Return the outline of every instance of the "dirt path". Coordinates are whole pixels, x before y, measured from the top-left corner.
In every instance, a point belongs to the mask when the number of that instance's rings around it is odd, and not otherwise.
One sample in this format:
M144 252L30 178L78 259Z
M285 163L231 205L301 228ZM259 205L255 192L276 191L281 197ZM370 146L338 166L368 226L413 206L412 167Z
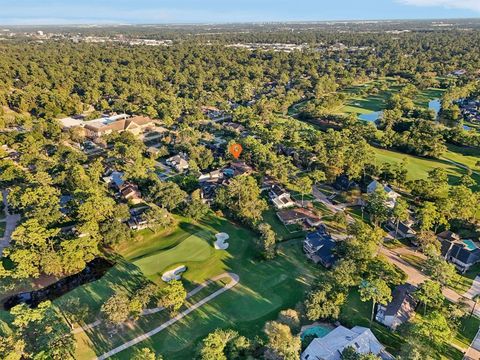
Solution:
M96 358L98 360L103 360L145 340L151 337L167 328L192 312L215 298L224 292L229 290L239 283L239 276L234 273L224 273L209 280L210 281L216 281L228 276L232 280L222 288L218 290L194 304L166 322L150 331L135 338L111 350ZM197 290L199 288L195 288L192 292Z

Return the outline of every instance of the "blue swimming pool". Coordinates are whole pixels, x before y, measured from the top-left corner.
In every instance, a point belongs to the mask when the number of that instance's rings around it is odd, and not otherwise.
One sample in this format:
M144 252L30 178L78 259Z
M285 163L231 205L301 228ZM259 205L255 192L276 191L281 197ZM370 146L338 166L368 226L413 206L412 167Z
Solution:
M301 333L301 337L302 341L305 337L314 335L312 336L319 338L326 336L331 330L329 327L318 325L309 328L305 330Z
M463 242L467 247L468 249L472 251L477 249L478 247L473 240L470 240L466 239L468 240L463 240Z

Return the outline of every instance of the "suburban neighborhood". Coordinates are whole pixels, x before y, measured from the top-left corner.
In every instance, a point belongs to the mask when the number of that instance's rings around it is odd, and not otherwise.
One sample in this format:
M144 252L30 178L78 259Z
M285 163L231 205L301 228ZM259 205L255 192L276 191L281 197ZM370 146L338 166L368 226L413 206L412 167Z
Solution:
M11 360L35 359L234 360L480 360L480 71L480 20L473 16L447 20L405 20L245 23L119 25L17 25L0 30L0 215L0 358Z

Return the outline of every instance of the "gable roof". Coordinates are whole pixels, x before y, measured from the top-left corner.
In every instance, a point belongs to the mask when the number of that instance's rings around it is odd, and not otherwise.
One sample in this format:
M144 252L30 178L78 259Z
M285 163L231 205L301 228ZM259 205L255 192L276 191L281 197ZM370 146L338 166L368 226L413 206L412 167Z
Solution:
M339 326L322 338L315 338L302 354L302 359L340 360L343 350L348 347L352 347L358 354L365 354L372 353L380 356L385 359L390 359L389 354L384 351L384 347L376 338L370 329L364 327L356 326L351 329L341 326Z
M397 315L404 318L404 321L408 320L410 314L405 314L400 311L403 307L403 303L407 302L411 304L413 309L416 303L416 302L412 295L416 288L416 287L410 284L404 284L396 287L395 288L392 293L392 301L386 306L385 311L385 315L389 316L393 316Z

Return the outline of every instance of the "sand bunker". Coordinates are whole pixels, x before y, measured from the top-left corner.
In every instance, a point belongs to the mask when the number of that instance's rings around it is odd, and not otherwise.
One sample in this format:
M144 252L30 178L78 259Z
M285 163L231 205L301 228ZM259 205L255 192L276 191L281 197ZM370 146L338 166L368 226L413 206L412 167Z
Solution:
M229 239L229 235L226 233L219 233L215 235L216 239L217 239L214 244L216 250L223 250L227 249L229 245L229 244L225 241Z
M162 280L166 282L170 282L172 280L180 280L181 278L182 273L186 271L186 266L182 265L172 270L165 272L162 276Z

